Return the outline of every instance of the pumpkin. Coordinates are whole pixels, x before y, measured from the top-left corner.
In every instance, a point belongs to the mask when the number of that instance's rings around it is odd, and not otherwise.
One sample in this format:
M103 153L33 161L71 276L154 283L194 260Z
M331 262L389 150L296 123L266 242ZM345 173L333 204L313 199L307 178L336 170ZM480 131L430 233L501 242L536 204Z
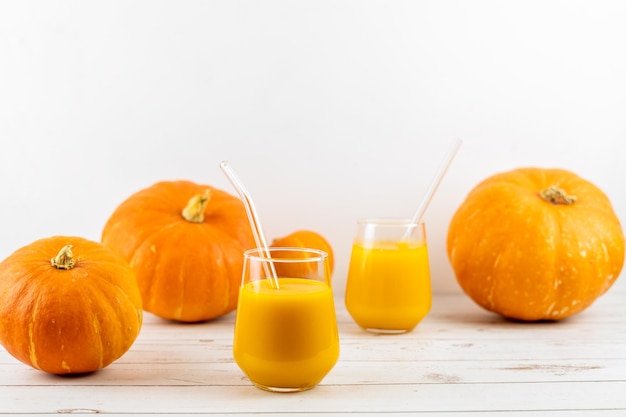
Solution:
M95 371L108 365L123 355L135 341L142 324L142 310L141 299L134 274L128 264L118 255L99 243L77 237L54 236L36 241L17 250L0 263L0 342L10 354L22 362L36 369L56 374L77 374Z
M117 207L104 226L101 239L102 243L122 255L130 264L136 275L145 310L163 318L183 322L196 322L209 320L233 311L236 307L242 272L244 251L255 246L244 205L241 200L217 188L182 180L158 182L130 196Z
M491 176L474 187L454 214L449 225L447 240L447 254L457 280L464 292L480 306L508 318L524 321L559 320L583 311L611 287L620 274L624 260L624 235L619 221L607 196L595 185L567 170L530 167L514 169Z
M332 273L334 269L334 256L332 248L329 242L320 234L314 231L308 230L298 230L285 236L273 239L272 243L269 245L272 247L285 247L308 248L322 250L328 254L328 261L330 272Z

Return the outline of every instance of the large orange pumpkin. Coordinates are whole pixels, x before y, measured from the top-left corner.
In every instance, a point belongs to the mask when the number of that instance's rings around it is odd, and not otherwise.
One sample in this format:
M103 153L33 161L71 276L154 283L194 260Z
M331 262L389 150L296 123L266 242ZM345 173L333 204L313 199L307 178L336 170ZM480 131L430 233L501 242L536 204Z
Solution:
M216 188L187 181L162 181L133 194L116 209L107 222L102 232L102 243L120 253L130 264L136 274L145 310L163 318L186 322L206 321L230 312L236 307L241 277L244 251L254 247L254 241L243 203L240 199Z
M16 251L0 263L0 343L17 359L37 369L56 374L73 374L91 372L107 366L126 352L134 342L142 326L142 311L141 300L134 274L127 263L118 255L99 243L76 237L57 236L39 240Z
M568 171L560 169L520 168L491 176L476 186L469 194L453 216L449 226L447 242L447 253L458 282L464 291L480 306L509 318L527 321L563 319L584 310L611 287L620 274L624 260L624 235L619 221L607 196L593 184Z

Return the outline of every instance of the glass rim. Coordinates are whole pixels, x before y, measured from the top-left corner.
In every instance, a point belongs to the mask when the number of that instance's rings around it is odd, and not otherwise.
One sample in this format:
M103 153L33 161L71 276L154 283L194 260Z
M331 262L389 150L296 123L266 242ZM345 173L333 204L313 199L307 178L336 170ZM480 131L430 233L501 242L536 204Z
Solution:
M256 261L288 263L325 261L329 256L327 252L319 249L296 247L271 247L267 250L271 253L269 258L263 254L263 249L258 247L244 251L244 258L257 260ZM272 252L287 252L294 253L299 252L309 254L309 256L296 257L278 258L272 257Z
M399 217L368 217L366 218L361 218L357 219L357 224L368 224L386 226L411 227L416 227L420 226L425 225L425 222L423 221L416 222L409 218Z

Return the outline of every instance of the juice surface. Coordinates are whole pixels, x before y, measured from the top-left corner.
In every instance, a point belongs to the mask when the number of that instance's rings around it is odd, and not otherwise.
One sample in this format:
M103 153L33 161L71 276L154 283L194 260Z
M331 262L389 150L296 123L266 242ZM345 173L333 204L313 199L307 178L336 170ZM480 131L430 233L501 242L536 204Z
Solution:
M412 245L395 242L379 242L373 247L365 247L357 242L353 245L346 290L345 301L347 309L357 324L366 329L411 330L429 313L432 302L427 244Z
M269 387L313 387L332 369L339 357L339 343L332 289L326 284L318 281L293 278L279 278L279 289L272 288L268 280L261 280L245 284L240 290L236 321L233 351L236 362L254 384Z

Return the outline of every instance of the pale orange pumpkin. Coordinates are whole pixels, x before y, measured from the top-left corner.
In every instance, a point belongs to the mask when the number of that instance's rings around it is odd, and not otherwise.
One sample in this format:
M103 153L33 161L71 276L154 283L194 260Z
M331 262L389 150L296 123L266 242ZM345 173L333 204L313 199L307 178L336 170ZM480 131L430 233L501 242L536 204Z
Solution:
M127 263L117 254L99 243L76 237L57 236L38 240L16 251L0 263L0 342L12 356L34 368L54 374L75 374L95 371L108 365L123 355L135 341L142 324L142 312L141 299L134 274Z
M243 252L255 246L244 205L241 200L217 188L186 181L161 181L132 195L118 206L106 223L102 233L102 243L119 253L128 261L136 274L145 310L163 318L184 322L195 322L209 320L233 311L236 307L242 272Z
M334 255L332 247L326 238L317 232L310 230L299 230L282 237L274 238L270 246L273 247L286 247L309 248L321 250L328 254L328 261L330 272L332 273L334 269Z
M448 256L458 282L464 291L480 306L509 318L526 321L559 320L583 311L611 287L620 274L624 261L624 235L619 221L607 196L595 185L571 172L560 169L520 168L490 176L471 191L452 217L449 227L447 241Z

